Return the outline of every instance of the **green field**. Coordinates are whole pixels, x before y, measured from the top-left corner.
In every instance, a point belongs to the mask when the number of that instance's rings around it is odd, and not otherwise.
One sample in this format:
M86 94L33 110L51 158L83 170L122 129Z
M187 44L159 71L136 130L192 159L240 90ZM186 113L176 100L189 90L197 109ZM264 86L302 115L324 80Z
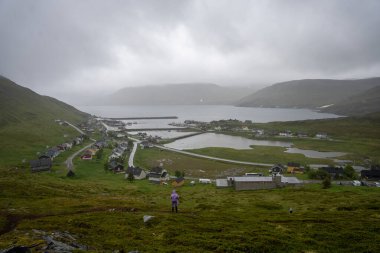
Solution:
M200 178L204 177L217 178L224 178L228 175L242 175L247 172L257 172L268 173L268 167L252 166L243 165L228 163L193 157L181 154L158 149L159 148L151 148L149 149L137 150L135 157L135 164L141 167L149 170L149 169L159 165L161 162L163 166L172 176L176 170L185 172L185 176Z
M40 121L32 121L27 124L25 123L19 123L12 126L4 127L0 128L0 137L1 141L0 150L0 166L7 167L17 166L20 167L24 166L29 167L29 160L38 158L37 151L42 153L47 150L47 146L51 147L69 141L71 141L80 134L70 126L62 126L52 121L48 122ZM25 164L21 161L25 159Z
M271 136L256 138L251 133L245 132L222 132L225 134L242 136L248 138L263 140L284 141L294 143L293 147L310 150L343 152L348 154L337 159L353 160L356 164L363 164L369 160L374 164L378 164L380 160L380 117L377 113L369 116L331 119L300 121L287 122L255 123L248 124L237 121L223 121L223 124L231 128L236 128L244 126L248 126L255 129L262 129L268 134L272 132L279 132L288 130L294 133L301 133L308 134L310 138L300 138L296 137L290 138ZM303 156L283 153L284 148L254 146L254 150L248 150L240 151L229 149L209 148L197 150L192 150L192 152L219 157L242 157L248 161L265 162L263 161L272 162L286 163L290 161L298 162L302 164L319 163L328 164L332 164L332 159L310 159ZM320 132L327 133L330 138L326 140L312 138L315 134ZM216 125L221 123L212 123Z
M322 190L320 185L308 185L304 187L269 190L236 192L231 189L217 189L211 185L185 186L177 190L181 196L178 214L171 213L169 197L172 187L168 186L152 185L145 181L126 182L124 176L104 172L101 160L84 161L76 160L76 177L67 179L62 171L49 173L31 174L27 171L1 169L0 177L0 232L0 249L15 245L30 245L43 242L41 232L49 234L59 231L67 231L77 238L77 242L89 246L91 252L111 252L115 250L150 252L378 252L380 236L379 210L380 210L379 188L340 186L335 185L330 189ZM144 224L143 215L151 215L155 216L151 223ZM294 210L293 214L288 213L289 208Z

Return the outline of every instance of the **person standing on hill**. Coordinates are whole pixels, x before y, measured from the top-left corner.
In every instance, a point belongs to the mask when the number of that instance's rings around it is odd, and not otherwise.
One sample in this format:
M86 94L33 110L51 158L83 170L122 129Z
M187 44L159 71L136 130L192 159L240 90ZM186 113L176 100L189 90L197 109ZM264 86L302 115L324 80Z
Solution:
M173 190L171 196L172 208L172 212L174 212L174 208L176 212L178 212L179 196L176 192L177 191Z

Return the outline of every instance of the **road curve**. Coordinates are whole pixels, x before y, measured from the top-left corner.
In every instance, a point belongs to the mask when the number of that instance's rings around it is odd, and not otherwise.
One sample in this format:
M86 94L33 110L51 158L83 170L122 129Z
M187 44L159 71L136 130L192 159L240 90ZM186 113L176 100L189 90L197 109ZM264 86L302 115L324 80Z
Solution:
M96 143L94 142L93 142L88 145L84 147L67 158L65 162L67 169L68 170L73 170L74 168L73 162L72 162L75 157L82 152L90 147L94 144Z
M166 150L183 154L200 158L204 158L206 159L224 162L232 163L237 164L247 165L262 166L267 167L271 167L274 165L272 164L261 163L251 162L241 161L226 159L197 154L189 152L176 149L170 148L164 146L158 145L154 145L155 147Z

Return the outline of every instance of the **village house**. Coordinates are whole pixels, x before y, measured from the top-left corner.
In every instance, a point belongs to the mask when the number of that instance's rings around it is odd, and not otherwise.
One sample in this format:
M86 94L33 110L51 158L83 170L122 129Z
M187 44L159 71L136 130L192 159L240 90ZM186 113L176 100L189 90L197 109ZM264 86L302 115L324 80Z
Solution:
M305 133L300 132L296 135L300 138L306 138L309 136Z
M340 178L344 176L344 169L341 167L335 167L330 166L326 167L321 167L320 170L322 170L328 173L329 175L330 173L331 178L335 179Z
M182 186L185 182L185 179L183 177L179 177L172 181L172 186L174 187L178 187Z
M169 180L170 177L169 176L168 172L164 169L160 167L154 167L156 168L152 168L150 172L149 172L147 176L148 176L148 180L153 183L161 183Z
M293 135L291 131L287 130L288 131L280 132L278 135L281 137L292 137Z
M106 142L104 141L97 141L94 145L96 148L101 149L105 147L106 146Z
M359 173L361 173L361 177L362 179L373 180L380 180L380 166L371 166L371 169L369 170L363 170Z
M81 137L77 137L73 140L73 144L75 145L79 145L83 143L83 138Z
M109 157L108 159L109 161L117 159L122 156L120 154L112 153Z
M113 160L114 161L111 161L108 165L109 170L111 170L115 173L125 172L124 171L124 166L122 164L118 163L117 162Z
M285 169L283 165L281 164L278 164L274 165L270 170L269 168L269 172L273 175L277 175L282 174L285 172Z
M315 136L315 138L322 139L327 139L328 137L329 136L325 133L317 133Z
M128 167L126 171L125 179L126 177L126 180L128 176L131 172L133 175L135 180L136 179L138 180L145 179L147 175L145 171L142 169L138 167Z
M86 149L88 150L84 151L84 154L90 154L91 156L95 156L97 151L97 150L92 148L90 149Z
M92 155L88 153L87 154L83 154L81 157L82 160L92 160Z
M302 169L299 163L291 162L289 162L287 165L287 173L295 174L297 173L301 173L302 175L303 171L303 167Z
M56 147L52 147L54 148L48 149L45 153L45 155L49 157L51 159L53 159L59 155L61 151Z
M39 159L37 160L31 160L30 162L31 172L49 171L51 169L52 165L52 160L50 159Z
M140 143L141 149L150 148L154 147L154 145L148 141L146 140L145 140Z
M259 137L264 136L265 132L263 129L256 129L251 131L255 134L256 137Z

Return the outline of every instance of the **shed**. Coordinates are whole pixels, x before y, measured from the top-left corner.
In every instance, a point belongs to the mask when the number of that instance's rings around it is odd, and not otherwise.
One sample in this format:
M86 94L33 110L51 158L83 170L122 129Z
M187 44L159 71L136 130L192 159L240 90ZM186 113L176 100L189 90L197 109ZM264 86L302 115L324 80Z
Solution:
M293 162L289 162L287 165L287 173L296 173L300 171L300 164L298 163Z
M52 162L51 159L40 159L38 160L31 160L30 163L31 168L31 172L35 172L46 171L50 170L52 166Z
M173 180L172 185L174 187L178 187L182 186L185 182L185 179L182 177L178 177L180 178L175 178L177 179Z

